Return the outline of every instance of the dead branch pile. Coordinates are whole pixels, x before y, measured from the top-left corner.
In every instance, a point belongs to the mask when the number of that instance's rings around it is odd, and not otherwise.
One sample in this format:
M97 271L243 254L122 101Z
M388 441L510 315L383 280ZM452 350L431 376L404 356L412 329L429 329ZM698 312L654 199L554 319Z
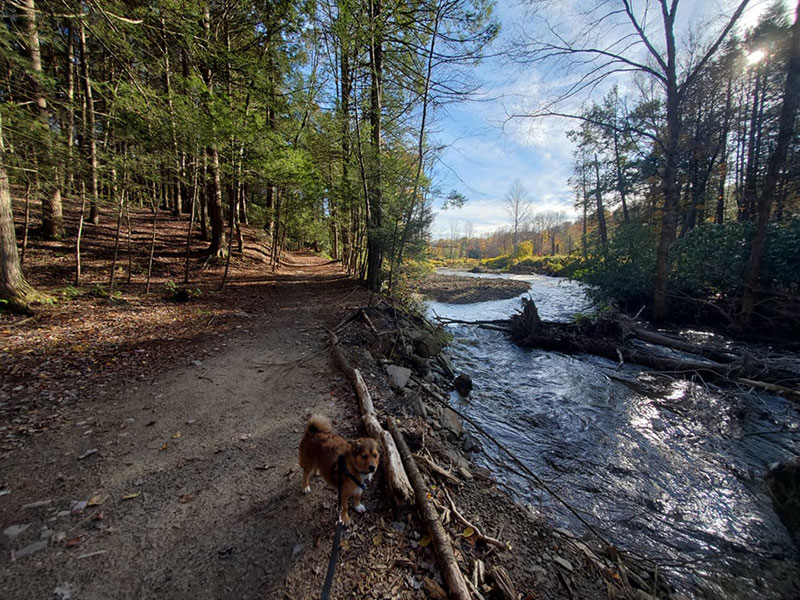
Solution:
M614 361L633 363L687 377L698 375L705 379L721 379L797 396L795 389L800 383L800 360L795 356L758 355L752 351L748 356L741 352L705 344L699 344L643 328L632 319L619 315L610 315L568 323L541 321L533 299L522 298L523 309L509 320L510 334L513 340L521 346L570 353L585 353L604 357ZM680 351L683 355L665 352L664 348Z

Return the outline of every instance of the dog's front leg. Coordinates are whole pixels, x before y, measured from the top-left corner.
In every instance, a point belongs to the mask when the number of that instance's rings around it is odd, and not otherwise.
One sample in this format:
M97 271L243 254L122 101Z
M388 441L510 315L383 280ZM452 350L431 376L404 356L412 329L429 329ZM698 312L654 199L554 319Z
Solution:
M355 492L354 497L356 504L354 508L360 514L366 513L366 508L363 504L361 498L363 491L360 487Z
M348 512L348 506L350 497L349 493L348 495L342 494L341 501L341 505L340 518L346 527L350 524L350 518Z

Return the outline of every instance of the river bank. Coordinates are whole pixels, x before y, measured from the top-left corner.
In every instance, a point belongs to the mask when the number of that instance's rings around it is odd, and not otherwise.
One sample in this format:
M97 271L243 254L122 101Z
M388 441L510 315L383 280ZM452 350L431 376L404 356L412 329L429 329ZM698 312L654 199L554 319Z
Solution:
M476 389L469 399L451 398L457 408L474 419L525 460L527 466L546 481L557 482L557 491L619 546L655 560L681 587L695 597L734 599L796 597L800 576L796 561L797 551L773 507L764 479L770 463L787 460L800 451L795 434L800 423L797 407L790 400L747 386L718 386L701 378L687 379L585 354L571 355L518 347L502 332L483 329L464 322L506 319L520 308L518 299L468 305L430 303L431 312L449 322L448 332L453 338L447 350L453 364L471 374ZM500 484L518 501L534 503L551 523L581 531L585 528L545 492L533 485L515 469L505 468L506 457L489 444L479 456L479 463L496 469ZM590 307L579 283L531 275L529 293L537 303L543 321L572 322L576 313L588 314ZM724 345L727 341L703 330L684 333L692 340Z
M509 279L497 277L478 278L451 274L434 273L416 285L415 290L425 298L451 304L465 304L514 298L527 291L529 284L524 281L516 281Z
M660 577L657 583L644 567L623 562L616 549L603 544L600 540L583 538L564 529L556 530L531 506L518 503L497 484L497 473L475 461L476 454L488 441L449 407L449 399L457 374L443 350L446 335L426 321L384 304L354 313L340 328L340 345L349 362L363 374L378 413L395 418L425 475L432 499L449 534L460 569L469 580L502 567L515 591L525 597L566 598L651 598L650 591L667 598L668 589ZM418 565L427 565L433 559L422 529L409 530L404 524L395 534ZM506 597L489 575L483 584L475 580L479 592L499 598ZM344 560L342 577L357 576L360 566L351 560ZM483 542L483 536L495 537L508 546L507 551ZM381 563L399 559L381 550ZM427 588L425 597L438 597ZM432 571L435 581L439 574L435 567ZM422 525L413 517L416 529Z

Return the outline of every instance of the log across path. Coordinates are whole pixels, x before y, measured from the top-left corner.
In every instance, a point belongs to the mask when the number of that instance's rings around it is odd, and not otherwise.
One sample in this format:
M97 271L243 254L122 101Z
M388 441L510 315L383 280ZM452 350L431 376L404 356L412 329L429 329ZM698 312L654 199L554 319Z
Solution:
M209 353L190 359L159 376L119 382L119 389L77 402L65 423L37 436L9 454L3 462L0 501L0 531L18 525L0 543L0 577L4 598L170 598L174 599L282 597L288 572L299 568L315 538L329 534L335 517L324 505L336 501L317 479L311 496L301 497L296 450L308 412L327 413L344 435L353 436L358 422L356 403L333 401L332 382L340 377L328 357L325 329L334 327L342 310L364 300L336 265L308 254L288 256L288 268L259 282L230 283L230 295L236 295L236 285L263 286L263 310L242 318L240 329L208 341Z

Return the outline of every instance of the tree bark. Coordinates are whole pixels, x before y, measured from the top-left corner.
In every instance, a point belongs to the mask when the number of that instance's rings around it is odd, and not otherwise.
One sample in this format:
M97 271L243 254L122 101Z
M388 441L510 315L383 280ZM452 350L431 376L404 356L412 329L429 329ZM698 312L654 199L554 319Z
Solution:
M9 180L5 165L5 150L2 135L2 115L0 115L0 300L6 302L8 307L15 311L31 314L30 303L42 298L26 280L22 273L17 246L11 200L11 196Z
M384 242L381 238L382 218L382 169L381 150L382 128L383 62L382 0L369 0L369 14L371 26L370 51L371 80L370 91L370 119L372 152L371 181L368 198L367 251L367 269L366 286L373 291L379 291L381 286Z
M97 155L95 115L90 78L85 30L85 26L81 20L80 31L80 50L84 89L84 95L86 111L85 139L89 146L91 182L91 195L89 221L95 225L99 224L98 160Z
M53 153L53 147L50 129L50 115L43 87L38 78L43 76L38 29L36 19L37 10L34 0L22 0L20 7L21 15L25 23L27 49L32 68L35 75L32 83L34 98L41 124L41 132L44 137L45 157L40 161L50 172L47 178L47 188L42 198L42 234L47 239L55 239L61 237L64 233L60 178Z

